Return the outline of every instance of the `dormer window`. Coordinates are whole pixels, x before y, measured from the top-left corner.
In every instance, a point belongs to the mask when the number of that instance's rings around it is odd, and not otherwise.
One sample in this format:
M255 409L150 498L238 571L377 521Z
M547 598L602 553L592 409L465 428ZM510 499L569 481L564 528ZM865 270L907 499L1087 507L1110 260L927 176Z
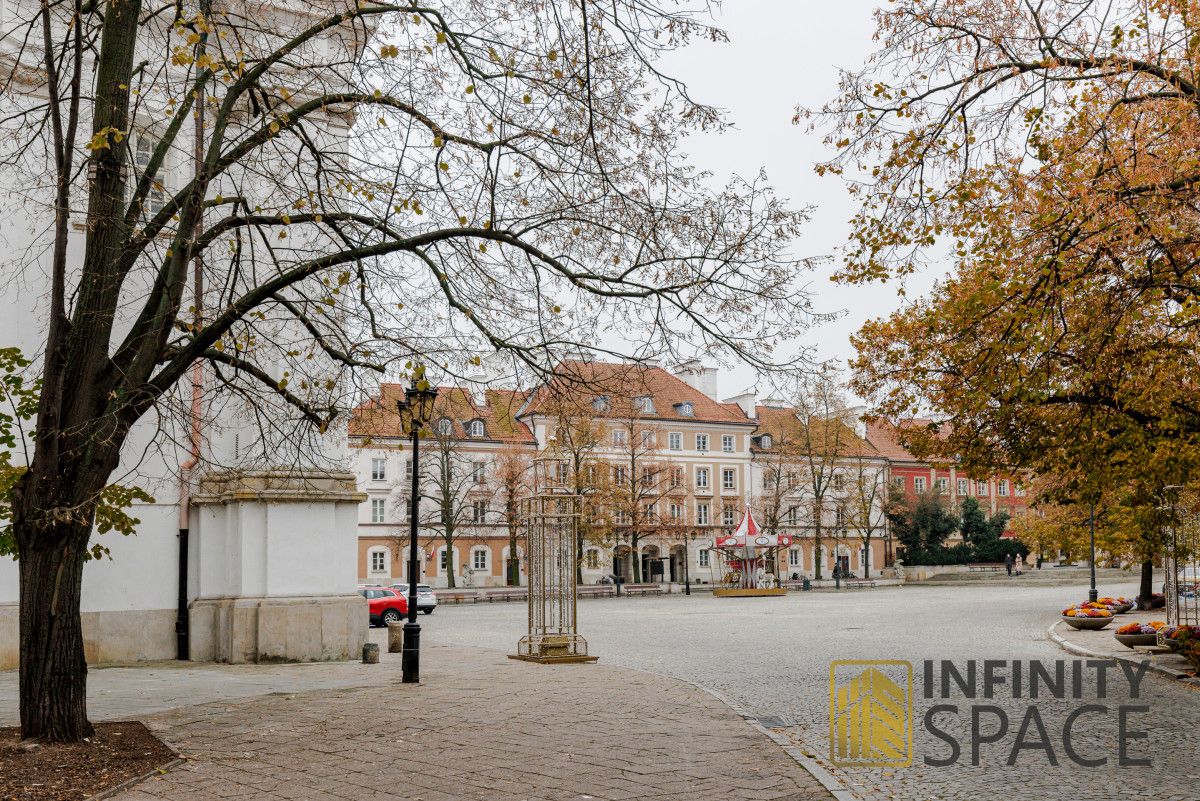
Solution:
M770 449L773 444L773 437L769 434L763 434L760 439L760 446L764 449Z
M477 419L469 421L468 426L468 435L475 438L482 438L485 434L484 421Z
M599 396L594 399L592 404L594 411L603 413L610 411L610 401L608 396Z
M440 436L448 436L452 433L453 427L452 421L448 418L442 417L437 424L437 430Z
M648 396L639 396L636 400L637 407L640 412L644 414L655 414L656 412L655 405L652 397L647 395Z
M675 407L679 415L683 417L694 417L694 407L692 402L685 401L675 405Z

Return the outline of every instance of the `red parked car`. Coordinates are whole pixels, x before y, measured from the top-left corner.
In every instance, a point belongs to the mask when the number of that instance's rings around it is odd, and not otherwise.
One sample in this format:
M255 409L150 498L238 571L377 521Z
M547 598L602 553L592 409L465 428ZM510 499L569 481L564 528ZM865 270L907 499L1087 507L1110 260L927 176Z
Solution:
M406 598L398 591L389 588L377 587L365 587L358 590L359 594L368 600L369 620L369 625L385 625L392 622L400 622L407 614L408 607Z

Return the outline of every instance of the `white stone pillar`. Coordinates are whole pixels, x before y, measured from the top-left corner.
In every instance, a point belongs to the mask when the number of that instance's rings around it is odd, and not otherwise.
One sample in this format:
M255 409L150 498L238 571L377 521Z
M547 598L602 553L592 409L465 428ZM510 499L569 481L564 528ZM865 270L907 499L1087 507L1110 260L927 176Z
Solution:
M366 603L357 593L357 507L367 496L357 491L354 473L317 470L267 470L209 472L192 496L190 517L189 584L197 596L190 606L190 657L193 661L248 662L349 660L360 657L368 626Z

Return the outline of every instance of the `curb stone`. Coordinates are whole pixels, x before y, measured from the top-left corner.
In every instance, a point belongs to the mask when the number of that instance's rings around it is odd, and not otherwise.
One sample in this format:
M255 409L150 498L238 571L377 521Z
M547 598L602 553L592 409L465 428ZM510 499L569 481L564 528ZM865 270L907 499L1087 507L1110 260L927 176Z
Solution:
M757 717L744 709L738 704L717 691L686 679L679 679L720 701L754 728L781 747L783 751L816 779L833 797L837 801L861 801L861 799L845 786L814 759L792 743L780 733L767 728L760 723Z
M1046 632L1050 640L1063 650L1074 655L1098 659L1106 659L1119 660L1135 664L1147 663L1148 671L1173 679L1191 687L1200 689L1200 678L1176 669L1156 664L1150 659L1117 654L1106 654L1095 651L1071 642L1061 635L1057 633L1056 628L1062 625L1061 621L1056 621L1049 626Z
M88 801L101 801L112 797L141 783L154 777L164 775L175 768L183 764L186 760L180 756L143 774L125 781L118 785L101 791L85 800Z

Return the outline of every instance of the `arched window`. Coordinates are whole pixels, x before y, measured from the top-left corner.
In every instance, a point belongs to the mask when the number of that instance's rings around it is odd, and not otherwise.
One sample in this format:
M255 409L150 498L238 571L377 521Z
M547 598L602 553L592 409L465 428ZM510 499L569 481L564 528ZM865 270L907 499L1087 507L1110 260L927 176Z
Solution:
M441 418L437 424L437 430L440 435L447 436L452 433L453 425L452 421L448 418Z
M675 405L680 416L685 417L694 417L694 406L689 400Z
M761 447L765 449L770 449L773 444L773 437L769 434L763 434L760 440Z
M390 565L389 552L386 547L373 547L368 552L368 572L372 575L387 575Z
M485 434L484 424L482 420L471 420L468 427L469 436L478 438L482 438Z
M595 398L592 403L594 411L599 412L608 412L610 408L609 396L603 395Z

